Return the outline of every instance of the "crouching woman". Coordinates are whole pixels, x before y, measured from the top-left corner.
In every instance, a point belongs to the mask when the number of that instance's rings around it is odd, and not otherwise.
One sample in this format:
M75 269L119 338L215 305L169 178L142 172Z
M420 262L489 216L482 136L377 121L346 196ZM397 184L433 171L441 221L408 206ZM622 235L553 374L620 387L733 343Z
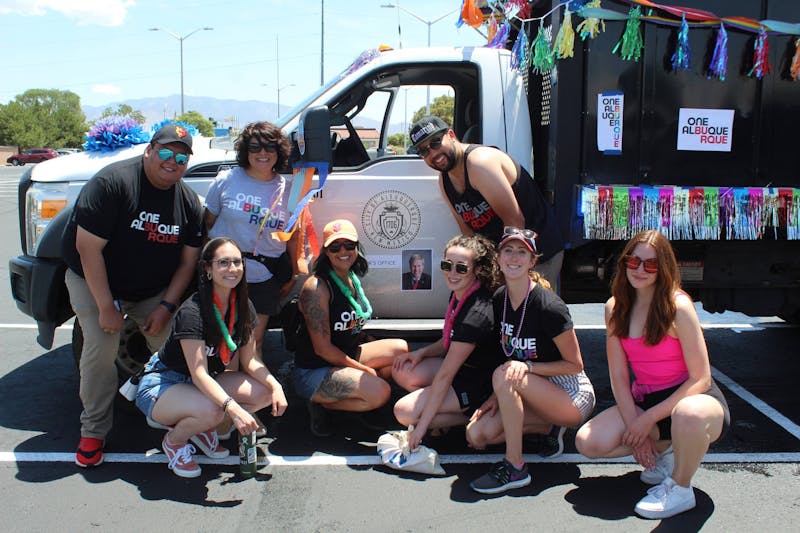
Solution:
M183 303L175 315L170 335L164 346L147 363L137 394L136 405L150 419L170 428L162 440L162 447L168 459L168 467L181 477L198 477L202 472L191 456L196 450L194 443L210 458L224 458L230 451L221 446L215 429L228 415L238 431L244 434L256 431L259 425L251 414L271 404L273 416L281 416L288 405L281 385L256 355L253 331L256 323L256 313L248 298L241 251L234 241L228 238L216 238L209 241L203 249L198 267L199 275L199 290Z

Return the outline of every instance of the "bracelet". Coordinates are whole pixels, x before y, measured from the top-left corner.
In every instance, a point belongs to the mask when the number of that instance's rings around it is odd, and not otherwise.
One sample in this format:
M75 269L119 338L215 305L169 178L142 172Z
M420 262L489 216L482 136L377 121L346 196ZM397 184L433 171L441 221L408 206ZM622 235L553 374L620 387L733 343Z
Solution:
M228 396L224 401L222 405L222 408L225 413L227 413L227 409L230 403L235 401L232 397Z
M529 360L526 360L525 363L526 364L528 373L533 374L534 372L534 365L533 361Z
M177 308L176 304L169 302L165 300L161 300L158 304L164 306L170 313L174 313L175 312Z

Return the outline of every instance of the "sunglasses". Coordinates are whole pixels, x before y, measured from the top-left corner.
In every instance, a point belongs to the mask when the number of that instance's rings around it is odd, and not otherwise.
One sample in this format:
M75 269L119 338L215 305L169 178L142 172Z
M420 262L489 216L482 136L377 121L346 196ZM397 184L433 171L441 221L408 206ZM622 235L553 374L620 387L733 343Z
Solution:
M658 260L654 258L644 260L635 255L628 255L624 257L624 263L627 269L632 270L637 270L642 263L644 266L644 271L651 274L658 272Z
M180 166L186 165L188 161L189 157L187 154L179 153L167 148L162 148L158 150L158 157L163 161L167 161L174 157L175 163Z
M248 152L255 154L261 152L262 149L269 153L277 153L278 147L277 143L270 142L266 143L256 142L250 142L247 146Z
M423 158L427 157L431 150L438 150L442 146L444 135L441 135L437 138L433 138L430 142L427 147L419 147L416 151L419 156Z
M509 236L519 235L523 237L531 246L535 253L537 250L535 239L537 235L535 231L528 229L521 229L514 227L510 226L506 226L503 230L504 237Z
M358 243L353 241L341 241L337 242L332 242L326 249L332 253L338 253L343 246L346 251L354 251L357 247Z
M461 274L467 274L469 271L469 266L465 263L454 263L450 260L442 260L440 263L440 269L445 272L452 272L454 265L456 273Z
M237 268L240 268L243 264L243 260L240 258L221 258L223 259L213 260L213 262L219 267L223 269L228 269L232 265Z

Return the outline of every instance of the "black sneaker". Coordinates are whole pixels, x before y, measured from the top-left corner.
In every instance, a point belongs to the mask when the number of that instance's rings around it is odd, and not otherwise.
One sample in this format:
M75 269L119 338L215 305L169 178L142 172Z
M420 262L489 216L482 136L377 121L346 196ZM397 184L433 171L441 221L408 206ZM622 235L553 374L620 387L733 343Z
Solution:
M479 493L486 494L495 494L529 485L531 481L531 477L526 464L519 470L514 467L504 459L503 461L496 463L488 473L475 480L470 483L470 488Z
M552 429L545 438L542 450L538 454L544 458L554 458L560 456L564 450L564 445L563 438L567 427L553 425Z
M330 413L321 405L315 402L309 401L307 404L310 416L310 427L312 434L318 437L328 437L332 435L333 431Z

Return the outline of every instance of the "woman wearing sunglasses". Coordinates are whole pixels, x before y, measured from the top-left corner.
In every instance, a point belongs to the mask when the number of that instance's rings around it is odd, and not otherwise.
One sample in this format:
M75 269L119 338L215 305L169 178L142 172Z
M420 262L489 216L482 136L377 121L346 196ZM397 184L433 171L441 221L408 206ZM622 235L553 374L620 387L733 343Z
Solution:
M494 318L491 301L491 292L496 288L499 275L493 243L483 236L475 234L470 236L460 235L450 240L445 247L441 268L447 287L452 290L441 339L431 345L396 357L392 368L395 381L410 392L395 404L394 410L397 420L404 425L415 427L409 435L409 446L413 449L419 445L427 431L466 424L472 414L491 394L491 373L503 361L494 334Z
M226 416L231 418L236 429L244 434L256 431L258 424L251 413L272 405L272 416L281 416L288 405L281 385L256 355L253 333L256 319L254 307L248 298L248 285L243 280L246 271L241 252L235 242L227 238L216 238L209 241L203 249L198 266L199 282L198 291L185 301L176 312L168 340L145 366L136 397L136 405L147 417L168 429L161 445L168 459L168 467L178 476L190 478L200 476L201 470L192 457L196 446L210 458L223 458L229 456L229 450L220 445L216 427Z
M288 202L290 188L279 172L286 167L290 154L290 143L279 127L267 122L254 122L244 127L235 144L238 167L220 172L210 187L206 199L205 219L210 237L226 236L234 239L244 252L247 263L247 279L250 297L256 308L258 324L254 332L257 354L261 354L262 343L269 317L278 313L281 299L290 292L298 275L306 273L307 269L302 252L304 233L302 229L295 231L289 242L283 242L271 236L275 232L286 231L286 225L291 217Z
M328 223L323 229L323 246L312 266L312 274L305 282L301 290L298 305L302 323L297 342L293 379L298 395L307 401L311 419L311 430L314 435L322 437L331 435L333 431L328 410L358 412L370 411L380 407L388 401L391 391L387 380L391 375L392 362L397 355L408 351L407 342L401 339L372 340L362 329L371 316L372 308L359 280L368 272L368 263L359 244L356 228L349 220L340 219Z
M474 448L482 449L491 444L506 443L505 457L487 473L470 484L471 489L484 494L494 494L528 485L532 480L523 458L522 443L524 433L546 434L553 429L560 447L553 454L561 454L564 427L577 427L588 419L595 405L594 389L583 369L582 356L569 311L562 299L552 291L546 279L534 270L538 257L535 235L531 230L506 227L498 248L498 262L506 284L493 295L494 319L498 322L500 346L507 360L495 369L492 377L494 393L472 416L467 427L467 439Z
M680 288L680 277L676 259L669 241L659 231L649 230L635 235L626 245L618 261L610 298L605 307L607 334L606 346L610 378L616 405L604 411L580 428L576 438L577 451L590 458L632 456L645 468L640 477L643 482L654 486L634 508L644 518L663 519L693 508L696 504L691 480L710 444L720 438L730 424L730 416L725 398L711 377L709 358L702 330L692 300ZM634 380L628 373L629 364Z

